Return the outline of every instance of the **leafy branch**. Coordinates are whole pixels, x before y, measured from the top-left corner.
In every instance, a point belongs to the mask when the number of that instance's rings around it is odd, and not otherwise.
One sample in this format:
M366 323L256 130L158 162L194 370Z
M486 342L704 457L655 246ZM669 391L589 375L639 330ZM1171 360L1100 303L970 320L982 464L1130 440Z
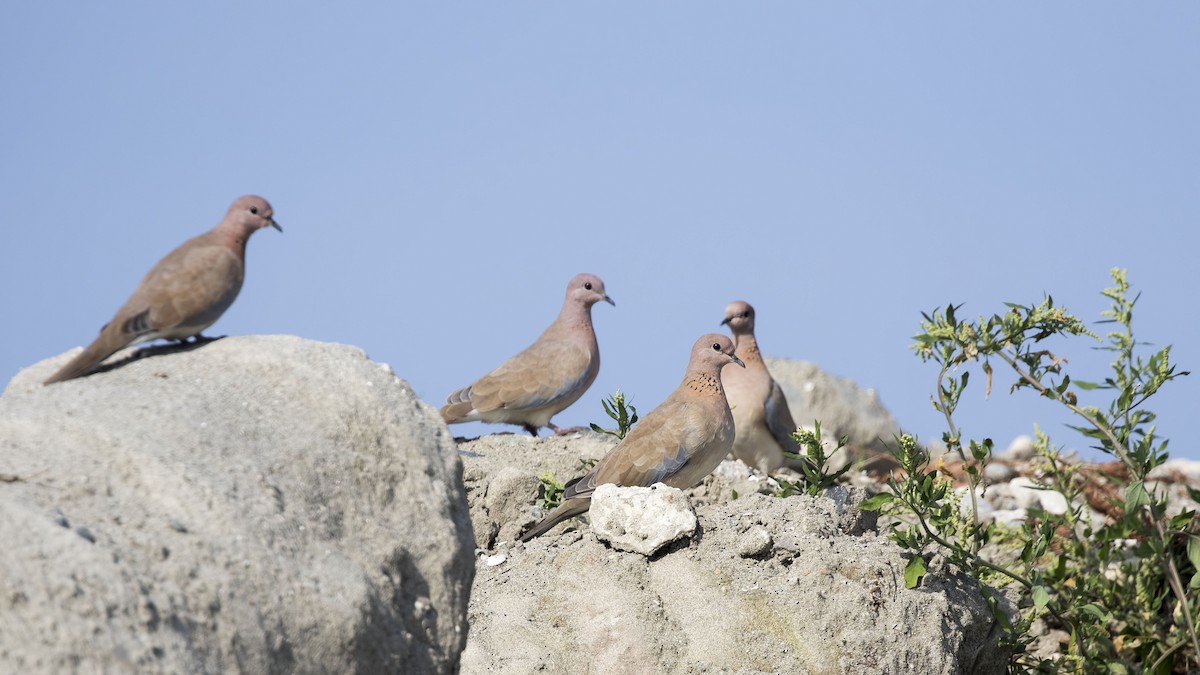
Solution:
M1021 586L1029 611L1015 626L997 611L997 617L1012 633L1012 645L1022 648L1034 639L1026 633L1035 618L1047 614L1072 635L1059 666L1068 664L1080 672L1126 672L1147 667L1158 674L1200 663L1196 618L1200 607L1192 591L1200 587L1200 541L1192 510L1168 518L1165 498L1147 484L1147 474L1167 460L1167 442L1156 437L1153 413L1143 405L1167 383L1186 374L1170 363L1170 346L1143 357L1131 328L1136 296L1131 298L1125 271L1111 271L1115 285L1102 293L1111 303L1101 323L1115 325L1103 340L1048 296L1039 305L1006 304L1008 311L975 321L959 320L956 304L924 315L913 349L921 359L939 364L932 405L946 420L942 441L961 461L968 486L958 492L911 436L900 437L892 451L902 471L888 479L888 492L878 494L862 506L900 518L890 535L902 546L919 552L929 544L943 549L952 561L982 579L995 574ZM953 416L976 363L985 378L985 397L991 393L995 364L1015 376L1009 392L1027 389L1070 410L1081 423L1072 427L1121 464L1122 475L1108 477L1124 486L1112 499L1115 515L1094 523L1083 492L1095 475L1065 460L1039 429L1035 446L1040 464L1038 488L1059 492L1070 506L1061 514L1035 509L1013 535L1021 544L1020 554L1006 562L985 559L979 552L1001 530L979 518L979 499L986 487L983 476L994 449L991 439L967 440ZM1045 340L1089 336L1115 355L1110 375L1098 383L1071 379L1067 360L1048 349ZM1106 391L1112 395L1103 408L1080 404L1080 396ZM920 554L913 557L905 579L917 584L925 568ZM1054 667L1018 651L1014 663L1039 668Z

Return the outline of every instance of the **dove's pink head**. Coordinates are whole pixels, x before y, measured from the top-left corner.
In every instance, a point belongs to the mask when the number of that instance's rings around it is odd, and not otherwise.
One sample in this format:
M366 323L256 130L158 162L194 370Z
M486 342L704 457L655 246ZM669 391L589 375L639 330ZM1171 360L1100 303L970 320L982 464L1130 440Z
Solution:
M754 309L750 304L743 301L734 301L728 305L725 311L725 317L721 324L728 325L735 336L742 335L753 335L754 329L755 314Z
M222 226L230 226L246 235L268 226L273 227L282 232L282 229L273 218L273 210L270 204L260 196L248 195L239 198L232 203L222 222Z
M246 242L252 233L269 225L282 232L282 228L274 221L272 207L264 198L248 194L235 200L220 223L214 228L213 233L220 242L231 250L235 255L244 260Z
M615 302L606 294L604 283L597 275L582 273L573 277L568 284L566 295L569 303L572 301L585 308L589 308L597 302L603 301L615 306Z
M696 370L713 373L718 373L722 367L730 363L734 363L745 368L744 362L735 355L735 348L733 342L726 336L719 334L708 334L701 337L695 344L692 350L689 365L689 370Z

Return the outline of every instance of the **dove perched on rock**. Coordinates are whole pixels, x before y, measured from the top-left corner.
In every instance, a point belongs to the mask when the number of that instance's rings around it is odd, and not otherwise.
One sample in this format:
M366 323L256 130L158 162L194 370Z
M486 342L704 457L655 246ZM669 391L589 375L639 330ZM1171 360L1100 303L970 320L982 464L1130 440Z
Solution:
M724 380L726 392L735 423L736 434L733 446L733 456L748 465L767 473L773 472L785 464L784 452L799 454L802 450L791 435L798 429L791 415L784 392L771 376L759 350L754 333L755 309L744 301L734 301L727 306L722 325L728 325L733 333L737 356L746 364L745 369L727 373Z
M580 398L592 384L598 374L600 362L598 346L591 318L591 307L601 300L615 306L615 302L607 295L603 281L597 276L585 273L574 276L568 284L565 299L559 315L534 343L471 385L449 395L440 413L447 424L477 421L520 425L536 437L539 427L548 427L557 433L562 431L549 420Z
M282 228L274 221L272 207L265 199L252 195L241 197L234 201L223 218L212 230L185 242L159 261L147 274L130 297L92 343L45 382L49 384L85 375L114 353L130 345L162 338L182 341L192 336L203 339L200 334L220 317L237 297L243 283L246 242L252 233L269 225L282 232Z
M588 510L595 487L602 484L644 487L660 482L672 487L687 489L698 484L717 467L730 451L734 437L734 423L722 384L722 367L731 363L746 367L735 354L733 342L723 335L709 334L701 337L694 345L683 381L671 395L630 430L617 446L598 462L591 472L567 485L560 505L520 537L525 542L546 532L559 522Z

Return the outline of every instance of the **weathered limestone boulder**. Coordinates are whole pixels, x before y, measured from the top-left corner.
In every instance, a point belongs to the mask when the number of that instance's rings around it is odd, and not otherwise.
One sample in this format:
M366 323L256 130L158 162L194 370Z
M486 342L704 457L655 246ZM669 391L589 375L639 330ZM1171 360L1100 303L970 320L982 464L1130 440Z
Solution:
M887 446L900 431L900 427L892 415L883 405L873 389L862 389L852 380L832 375L810 362L767 357L765 361L773 377L784 391L795 422L802 427L811 429L815 419L821 422L823 440L834 443L842 436L846 436L851 447L867 454L859 454L854 459L871 459L877 457L886 462L890 461L885 455ZM832 458L831 465L841 468L849 458L840 453Z
M357 348L276 336L228 338L189 349L169 349L93 376L44 387L40 383L70 355L49 359L17 374L0 403L0 556L0 672L279 673L456 672L466 636L466 608L474 571L473 540L456 447L438 416L383 364L373 363Z
M1003 673L1007 657L997 649L999 632L975 582L934 556L922 584L913 590L903 587L908 554L876 532L874 514L857 509L866 493L858 488L835 487L819 497L794 496L785 499L745 490L734 500L728 481L738 479L737 463L728 462L702 486L691 491L699 525L697 531L649 556L609 546L580 520L523 545L500 535L480 558L469 610L471 630L462 662L463 674L551 672L661 673ZM534 476L550 469L561 482L582 472L581 462L613 442L590 434L568 439L488 436L461 444L472 509L485 508L494 475L505 475L504 489L516 485L515 475ZM520 509L514 495L506 492L507 509L476 514L476 522L490 523L494 532L515 532L539 515L531 492Z

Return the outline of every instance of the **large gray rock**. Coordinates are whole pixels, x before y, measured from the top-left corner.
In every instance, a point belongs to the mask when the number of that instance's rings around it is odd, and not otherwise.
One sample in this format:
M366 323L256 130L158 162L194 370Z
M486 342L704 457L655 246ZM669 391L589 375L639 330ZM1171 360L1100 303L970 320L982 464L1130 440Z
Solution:
M19 373L0 399L0 473L21 479L0 484L0 672L158 672L245 673L456 672L466 636L466 606L474 572L473 541L456 448L443 422L387 366L370 362L359 349L286 337L243 337L144 358L90 377L44 387L39 383L70 355L44 361Z
M1003 673L1008 662L997 646L999 631L974 581L932 556L923 584L913 590L903 587L908 554L875 532L874 514L857 509L865 495L861 489L837 487L818 497L795 496L783 499L751 491L730 500L729 471L720 471L691 492L700 532L651 556L614 550L578 520L575 529L557 530L524 545L498 537L492 556L480 556L470 609L471 632L462 662L463 674L553 672L648 673ZM538 474L550 466L560 481L578 474L580 461L608 443L586 434L574 440L485 437L463 444L465 470L475 493L487 496L492 475ZM518 530L508 519L530 521L534 493L529 493L524 505L479 516L500 531ZM476 498L471 508L481 509L488 500Z
M820 420L823 440L835 443L842 436L846 436L851 447L876 453L886 452L886 448L900 432L900 427L889 411L884 407L873 389L863 389L850 379L830 375L813 363L768 357L765 361L772 375L784 391L795 422L802 427L812 429L814 420ZM831 463L835 466L843 466L836 454Z

